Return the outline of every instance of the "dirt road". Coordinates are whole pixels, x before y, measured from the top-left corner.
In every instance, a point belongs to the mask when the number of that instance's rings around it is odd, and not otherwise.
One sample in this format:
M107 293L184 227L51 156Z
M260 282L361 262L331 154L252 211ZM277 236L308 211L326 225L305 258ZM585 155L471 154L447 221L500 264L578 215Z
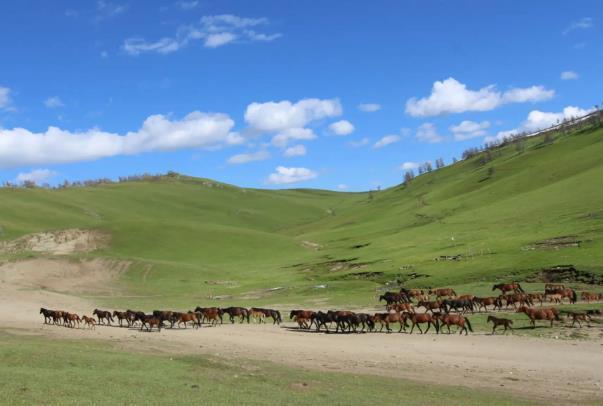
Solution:
M455 335L361 334L321 334L296 330L293 326L251 325L224 325L198 329L165 329L160 333L148 333L126 328L98 326L96 330L74 329L42 324L43 318L38 313L40 307L45 306L89 314L96 305L65 293L47 291L63 279L48 262L44 271L40 270L39 263L0 264L0 325L12 331L45 335L52 339L71 338L110 340L125 348L146 349L172 353L208 354L221 357L265 360L297 367L354 373L362 373L403 378L425 382L502 390L535 399L554 399L568 402L583 399L603 399L603 340L570 341L523 337L474 334L467 337ZM72 269L78 277L77 286L87 286L90 279L107 283L88 263L89 270Z

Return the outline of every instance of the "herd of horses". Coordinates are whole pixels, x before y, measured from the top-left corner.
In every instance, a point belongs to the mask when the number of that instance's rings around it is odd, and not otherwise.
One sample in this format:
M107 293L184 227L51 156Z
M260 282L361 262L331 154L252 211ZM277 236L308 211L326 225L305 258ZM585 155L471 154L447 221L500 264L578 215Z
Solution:
M508 310L512 306L517 313L523 313L529 318L531 327L535 327L537 321L547 321L552 327L554 321L560 321L560 311L554 307L544 307L545 302L559 304L566 299L572 304L579 300L576 291L559 284L546 284L544 293L526 293L518 282L493 285L492 291L500 290L501 294L497 296L479 297L469 294L459 295L451 288L427 289L407 289L403 287L397 292L387 292L379 296L379 302L385 301L385 311L371 314L348 311L336 311L290 310L289 319L295 321L300 329L341 333L357 333L379 331L393 332L392 325L399 324L398 332L406 332L408 327L411 335L416 328L423 335L432 328L439 334L444 327L450 335L452 326L457 326L459 334L473 332L470 320L466 317L467 313ZM255 321L261 324L272 318L272 324L280 324L283 320L279 310L263 308L227 307L196 307L194 311L181 312L166 310L155 310L149 314L136 310L112 311L94 309L91 316L76 314L61 310L40 309L45 324L61 325L73 328L83 326L93 329L98 325L116 325L150 331L154 328L159 331L163 328L199 328L204 323L213 326L224 323L225 315L231 323L241 323ZM573 320L572 327L577 323L580 327L584 321L588 326L592 316L601 314L600 310L588 310L580 312L565 311L567 318ZM489 315L486 322L492 323L492 335L499 326L512 331L513 320ZM603 300L603 294L581 291L581 299L587 303ZM537 302L541 307L534 307Z

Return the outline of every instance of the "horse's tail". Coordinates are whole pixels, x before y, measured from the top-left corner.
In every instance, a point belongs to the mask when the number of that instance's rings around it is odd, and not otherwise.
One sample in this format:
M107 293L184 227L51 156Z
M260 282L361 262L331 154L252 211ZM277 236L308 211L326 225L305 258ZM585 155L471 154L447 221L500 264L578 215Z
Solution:
M276 313L277 319L279 323L282 322L282 319L280 311L276 310L275 313Z
M244 315L245 316L246 316L247 323L249 324L250 322L250 313L252 313L247 310L245 310Z
M474 333L473 332L473 330L470 322L468 318L466 317L464 317L464 319L470 332Z
M517 283L517 288L521 293L525 293L525 292L519 283Z

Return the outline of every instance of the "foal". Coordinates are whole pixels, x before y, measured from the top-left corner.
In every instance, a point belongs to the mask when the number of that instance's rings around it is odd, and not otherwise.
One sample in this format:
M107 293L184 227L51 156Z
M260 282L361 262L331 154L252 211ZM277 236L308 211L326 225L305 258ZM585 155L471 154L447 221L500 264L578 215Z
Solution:
M513 322L513 321L509 319L503 318L498 318L494 316L490 315L489 315L487 319L487 323L492 322L493 324L492 335L494 335L495 331L498 326L504 326L504 334L509 328L512 332L513 330L512 326Z

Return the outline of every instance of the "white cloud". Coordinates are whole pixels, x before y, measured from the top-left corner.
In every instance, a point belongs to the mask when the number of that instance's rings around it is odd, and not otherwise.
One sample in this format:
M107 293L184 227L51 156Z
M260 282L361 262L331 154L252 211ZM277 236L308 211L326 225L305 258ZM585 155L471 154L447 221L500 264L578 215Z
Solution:
M443 141L444 137L438 134L436 126L432 123L425 123L420 125L417 130L416 137L419 141L431 143L438 143Z
M272 144L281 148L285 148L292 141L308 140L312 140L316 138L315 133L311 129L305 128L290 128L282 131L275 135L271 140Z
M9 88L0 86L0 109L9 109L12 103L10 95L11 90Z
M382 148L397 142L402 138L398 135L392 134L391 135L387 135L383 137L374 144L373 147L374 149Z
M270 22L265 18L247 18L226 14L222 15L206 16L202 17L198 24L179 27L175 35L170 37L165 37L154 41L150 41L137 37L129 38L124 41L122 48L125 52L131 55L136 55L153 52L163 54L168 54L179 50L196 41L202 41L205 48L215 48L236 42L250 42L257 41L266 42L274 40L280 37L280 33L267 34L256 31L252 28L266 25Z
M355 148L361 147L369 144L370 143L370 139L367 137L365 137L359 140L349 142L349 145Z
M381 109L381 105L376 103L362 103L364 104L360 104L356 107L361 111L366 112L375 112Z
M59 108L64 107L64 104L60 98L56 96L55 96L47 98L44 102L45 106L49 108Z
M572 71L562 71L560 77L563 80L576 80L580 77L579 76L576 72Z
M183 10L190 10L194 9L199 5L199 1L195 0L193 1L179 1L175 4L179 5L177 6Z
M267 181L272 184L288 184L301 182L313 179L319 175L317 173L309 169L301 167L289 167L278 166L275 173L270 174Z
M16 178L16 181L20 183L29 182L33 182L37 184L43 183L49 180L53 177L57 175L57 173L48 169L35 169L31 171L23 173L19 173Z
M566 35L572 31L579 29L588 29L593 27L594 26L594 22L592 18L590 17L585 17L581 19L580 20L574 21L563 31L563 34Z
M400 169L407 171L411 171L417 169L420 165L419 163L415 162L404 162L400 167Z
M305 146L303 145L296 145L286 149L283 155L287 157L302 156L306 155L307 151Z
M513 88L505 92L497 91L494 85L487 86L477 90L469 90L466 85L453 78L449 78L443 81L434 82L431 94L427 97L419 99L415 98L409 99L406 104L406 112L412 116L419 117L430 116L471 111L488 111L507 103L519 103L540 101L549 99L554 96L554 90L548 90L541 86L534 86L527 88Z
M251 153L244 153L235 155L230 157L227 162L233 165L245 164L250 162L259 161L265 160L270 158L270 152L263 150Z
M455 141L462 141L486 135L486 131L484 131L490 127L490 122L486 121L479 122L475 122L468 120L466 120L455 126L454 125L450 127L450 131L453 133Z
M91 160L120 155L129 155L154 151L166 151L187 148L202 148L213 149L230 145L237 145L243 143L243 137L231 131L235 123L227 114L213 113L191 112L181 120L172 120L162 115L149 116L139 130L122 135L103 131L95 128L85 131L73 132L50 126L45 132L35 133L23 128L0 129L0 167L15 167L19 166L66 163Z
M295 103L286 100L278 102L252 103L247 107L245 114L245 121L255 130L260 131L275 132L293 128L301 128L313 121L325 118L338 116L342 114L342 108L338 99L314 99L303 99Z
M347 120L340 120L329 125L329 129L332 134L339 135L343 135L343 136L351 134L355 129L355 128L352 123Z

